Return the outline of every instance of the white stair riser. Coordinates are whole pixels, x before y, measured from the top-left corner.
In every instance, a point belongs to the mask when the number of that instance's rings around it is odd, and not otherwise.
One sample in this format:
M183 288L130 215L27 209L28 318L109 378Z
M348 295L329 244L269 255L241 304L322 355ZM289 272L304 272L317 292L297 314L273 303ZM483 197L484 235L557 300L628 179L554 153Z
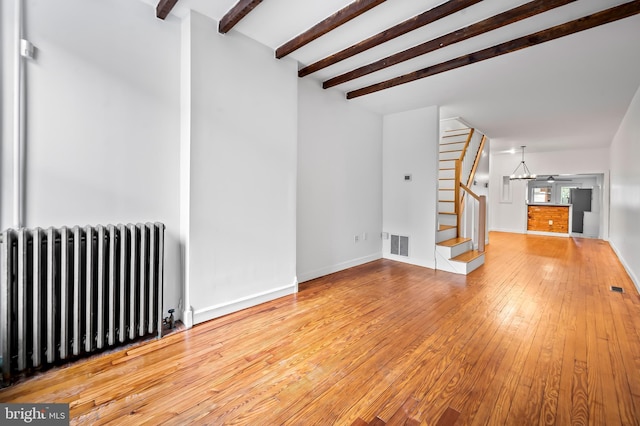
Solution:
M446 190L438 190L439 200L446 201L444 200L449 200L453 201L454 197L454 191Z
M449 259L445 259L442 255L436 252L436 269L454 273L458 274L467 275L484 264L484 255L481 256L468 263L454 261Z
M446 214L438 214L438 224L441 225L445 225L456 226L457 224L457 217L456 215Z
M453 258L471 250L473 245L471 241L467 241L467 242L450 247L446 246L441 246L437 245L436 249L444 258L449 259Z
M454 178L455 172L454 170L439 170L439 174L438 177L441 178L445 179Z
M439 155L439 159L442 160L456 160L460 158L461 152L441 152Z
M443 142L447 144L441 144L439 148L440 152L444 151L457 150L463 150L466 143L466 138L465 138L460 141L454 140L447 140Z
M449 169L453 169L455 166L455 160L447 159L439 159L439 168L443 169L444 168Z
M439 180L439 190L448 189L453 189L454 187L455 181L453 180Z
M440 242L448 240L456 237L457 235L457 231L454 227L450 229L444 230L439 230L437 233L436 238L436 242Z
M452 213L455 211L454 206L455 203L451 202L438 202L438 212L448 212Z
M484 264L485 258L484 254L470 262L460 262L452 260L449 262L454 265L454 268L462 270L465 275L470 273Z

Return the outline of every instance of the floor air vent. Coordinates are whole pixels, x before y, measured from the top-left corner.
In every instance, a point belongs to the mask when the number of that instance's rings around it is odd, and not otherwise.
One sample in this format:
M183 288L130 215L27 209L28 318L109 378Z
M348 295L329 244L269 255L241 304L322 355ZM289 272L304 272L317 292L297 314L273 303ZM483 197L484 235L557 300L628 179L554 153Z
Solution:
M611 286L611 291L620 293L624 293L624 292L623 288L615 286Z
M391 254L408 257L408 249L409 237L407 236L391 235Z

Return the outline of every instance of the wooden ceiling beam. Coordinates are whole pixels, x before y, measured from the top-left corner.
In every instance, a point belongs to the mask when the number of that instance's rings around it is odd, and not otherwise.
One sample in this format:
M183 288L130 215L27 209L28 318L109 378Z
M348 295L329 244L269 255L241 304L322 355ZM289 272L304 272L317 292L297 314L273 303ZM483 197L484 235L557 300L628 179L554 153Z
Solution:
M635 0L569 22L500 44L438 64L401 76L346 93L347 100L366 95L437 74L472 64L550 41L602 25L620 20L640 13L640 0Z
M227 12L222 18L219 23L218 31L223 34L228 32L242 19L263 1L261 0L239 0L234 7Z
M177 2L179 0L160 0L157 5L156 8L156 14L157 18L164 20L168 15L171 11Z
M535 0L471 25L418 45L332 78L323 83L323 88L329 88L355 79L414 58L453 44L516 22L575 1L577 0Z
M413 17L399 24L389 28L360 42L298 70L298 76L303 77L360 53L419 28L480 2L481 0L451 0Z
M284 44L276 49L276 58L280 59L285 56L327 33L345 23L359 16L369 10L383 3L386 0L355 0L354 2L345 7Z

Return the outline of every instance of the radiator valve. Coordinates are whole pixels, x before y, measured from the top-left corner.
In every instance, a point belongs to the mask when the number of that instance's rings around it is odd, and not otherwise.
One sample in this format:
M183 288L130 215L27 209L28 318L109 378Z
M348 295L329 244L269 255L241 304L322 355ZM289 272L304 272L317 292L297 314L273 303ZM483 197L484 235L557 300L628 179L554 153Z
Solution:
M166 326L170 329L173 329L174 327L174 317L173 313L175 312L175 309L169 309L168 312L169 312L169 316L164 319L164 322Z

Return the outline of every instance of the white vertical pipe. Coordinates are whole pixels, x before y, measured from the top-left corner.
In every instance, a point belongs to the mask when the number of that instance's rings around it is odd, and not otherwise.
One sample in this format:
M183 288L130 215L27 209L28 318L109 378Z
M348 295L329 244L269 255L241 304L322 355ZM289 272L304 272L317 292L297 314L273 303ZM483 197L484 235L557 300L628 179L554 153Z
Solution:
M23 0L16 0L15 5L15 51L14 74L14 95L13 128L14 132L13 155L13 218L15 228L21 228L23 224L23 157L24 135L24 92L23 59L21 53L21 42L23 35Z
M191 157L192 95L191 77L192 73L191 65L192 61L191 53L192 45L192 26L191 13L183 19L181 26L181 93L180 97L181 109L180 170L180 226L181 252L184 288L183 293L183 305L182 320L187 329L194 325L193 310L191 303L191 287L190 272L191 268L190 255L190 239L191 223L190 219L191 205Z

